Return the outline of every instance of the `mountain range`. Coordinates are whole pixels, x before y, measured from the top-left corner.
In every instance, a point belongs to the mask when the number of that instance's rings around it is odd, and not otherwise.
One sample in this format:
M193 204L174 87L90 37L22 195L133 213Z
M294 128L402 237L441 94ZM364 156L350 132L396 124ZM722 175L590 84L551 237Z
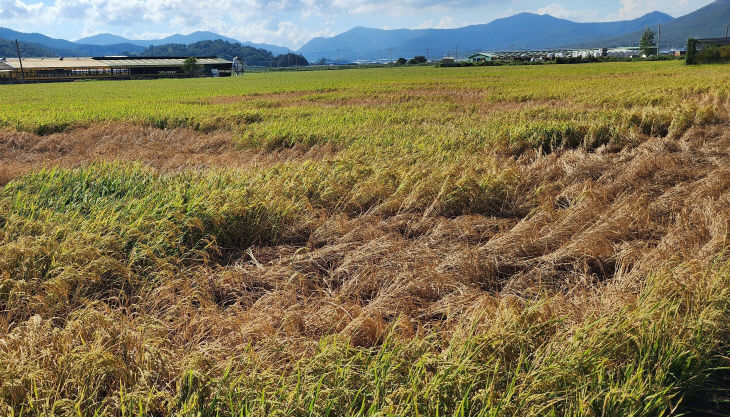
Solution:
M103 45L106 46L124 44L131 44L143 47L156 46L168 44L182 44L187 45L202 41L215 40L222 40L233 43L239 43L245 46L268 50L274 54L284 54L290 51L288 48L276 45L248 42L244 42L208 31L198 31L187 35L177 34L160 39L150 40L134 40L111 34L105 33L95 35L77 40L76 43L83 44Z
M90 56L113 55L140 52L146 48L129 43L121 43L110 46L79 43L61 39L55 39L39 33L25 33L6 28L0 27L0 39L12 40L16 39L33 47L41 47L49 50L54 54L58 56Z
M727 29L730 22L730 0L718 0L689 14L665 23L661 27L661 43L660 48L665 49L685 47L688 38L716 38L725 37L728 33ZM641 34L640 30L616 36L602 40L601 45L608 47L637 44ZM599 46L595 41L592 46Z
M451 29L408 29L386 30L358 27L336 36L328 38L316 38L309 41L298 51L311 61L323 56L331 57L337 60L376 59L404 56L426 55L430 57L448 55L463 55L479 51L523 49L539 49L558 48L578 42L591 42L613 36L631 33L643 28L672 21L673 17L659 12L653 12L634 20L613 22L579 23L546 15L523 13L484 24Z
M322 58L337 61L388 59L426 55L430 58L452 55L464 56L477 51L595 47L631 46L637 44L642 32L647 26L654 28L661 24L662 48L684 46L688 37L723 37L730 19L730 0L718 0L690 14L676 18L660 12L653 12L632 20L609 22L580 23L545 15L522 13L483 24L451 29L401 29L389 30L358 27L332 37L312 39L295 52L303 55L312 62ZM85 56L138 54L151 45L182 44L187 45L202 41L221 40L270 51L274 54L284 54L290 50L281 46L243 42L212 32L196 32L186 35L179 34L156 40L134 40L111 34L100 34L73 41L52 38L38 33L24 33L0 27L0 39L18 39L36 53L66 56Z
M425 54L430 58L451 55L465 56L477 51L504 51L526 49L557 49L561 48L637 46L642 33L647 26L657 30L657 26L661 25L661 45L663 49L684 47L688 37L723 37L730 22L730 0L717 0L707 6L681 17L676 18L660 12L653 12L632 20L609 22L579 23L546 15L523 13L483 24L451 29L405 29L387 30L358 27L344 33L328 38L314 38L297 51L311 61L324 57L345 61L357 59L387 59Z
M176 34L165 38L152 40L131 40L120 36L109 34L99 34L74 41L52 38L39 33L25 33L6 28L0 27L0 39L11 40L17 39L35 51L42 47L49 52L43 56L93 56L116 55L130 55L140 53L148 47L153 45L180 44L187 45L206 40L221 40L267 50L276 55L288 53L288 48L274 45L243 42L211 32L201 31L185 35Z

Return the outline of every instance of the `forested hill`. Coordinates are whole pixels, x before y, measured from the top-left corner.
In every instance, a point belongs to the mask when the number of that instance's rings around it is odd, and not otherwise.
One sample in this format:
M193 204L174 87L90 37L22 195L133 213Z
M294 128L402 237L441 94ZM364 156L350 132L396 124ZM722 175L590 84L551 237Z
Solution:
M308 65L307 61L303 57L292 54L287 54L276 56L267 50L225 41L223 40L206 40L187 45L181 44L168 44L155 46L151 46L138 54L141 56L216 56L230 60L237 56L241 57L247 66L270 66L279 67L299 65Z
M22 56L41 57L54 57L58 55L53 51L40 45L34 44L32 43L20 42L20 51ZM17 53L16 46L14 41L0 38L0 58L17 58Z

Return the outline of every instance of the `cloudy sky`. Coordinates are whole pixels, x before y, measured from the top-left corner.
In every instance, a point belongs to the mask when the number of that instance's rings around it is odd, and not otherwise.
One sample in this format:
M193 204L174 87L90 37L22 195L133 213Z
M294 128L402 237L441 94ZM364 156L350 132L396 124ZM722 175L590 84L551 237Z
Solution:
M385 28L447 28L487 22L523 11L549 14L577 21L606 21L636 18L650 11L659 10L674 16L680 16L712 2L712 0L448 0L221 0L214 1L198 0L0 0L0 26L27 32L40 32L51 36L74 40L85 36L106 32L139 39L154 39L177 33L188 33L198 30L209 30L241 40L277 44L295 49L314 36L330 36L357 26Z

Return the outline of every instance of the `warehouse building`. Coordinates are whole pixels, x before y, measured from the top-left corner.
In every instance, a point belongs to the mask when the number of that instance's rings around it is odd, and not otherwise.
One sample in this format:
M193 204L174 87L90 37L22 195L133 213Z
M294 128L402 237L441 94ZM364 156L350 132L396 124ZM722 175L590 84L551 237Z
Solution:
M26 82L42 82L69 81L87 79L134 79L186 77L192 75L184 70L184 63L188 57L117 57L27 58L23 58L21 62L16 58L0 58L0 83L17 83L25 79ZM196 62L196 76L230 76L233 62L215 57L199 57Z
M485 62L489 62L493 61L495 57L493 54L484 52L479 52L481 53L474 54L468 57L468 62L475 63Z

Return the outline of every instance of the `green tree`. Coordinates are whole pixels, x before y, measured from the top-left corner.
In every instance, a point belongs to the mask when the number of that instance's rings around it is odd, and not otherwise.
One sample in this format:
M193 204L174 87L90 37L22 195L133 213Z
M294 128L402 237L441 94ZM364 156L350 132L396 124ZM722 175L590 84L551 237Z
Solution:
M399 59L395 62L399 65L403 65L407 63L407 60L405 58L401 57L402 58L397 58Z
M200 67L197 63L197 58L195 57L189 57L187 58L186 58L183 64L182 69L185 74L191 75L195 75L199 73L200 71Z
M170 44L151 46L142 52L135 54L139 56L215 56L230 60L237 56L241 57L248 66L268 66L274 58L273 54L267 50L255 48L237 43L232 43L221 40L215 40L211 41L202 41L187 45L179 44Z
M656 33L647 26L641 37L640 42L640 48L643 53L647 56L653 55L656 51L655 39Z
M279 55L274 58L272 63L274 67L283 67L304 66L308 66L309 62L301 55L290 53L286 53L288 54Z

